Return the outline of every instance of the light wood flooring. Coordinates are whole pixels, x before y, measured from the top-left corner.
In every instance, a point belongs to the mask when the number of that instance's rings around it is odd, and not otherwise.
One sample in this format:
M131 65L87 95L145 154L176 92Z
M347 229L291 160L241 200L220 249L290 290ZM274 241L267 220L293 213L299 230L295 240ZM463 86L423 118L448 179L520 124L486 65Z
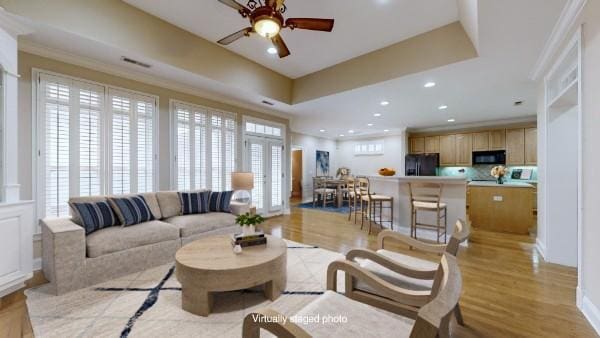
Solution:
M461 249L458 255L464 282L464 289L461 302L467 328L457 330L455 336L465 337L596 337L595 332L575 306L576 269L545 263L535 250L533 237L493 233L474 229L469 246ZM355 247L364 247L375 249L377 231L370 236L360 226L348 221L346 215L307 209L293 208L291 215L270 218L262 227L268 233L288 239L344 253ZM0 299L0 337L33 336L25 307L24 298L22 291ZM44 281L39 272L28 285L38 285ZM394 249L408 252L407 248L398 247Z

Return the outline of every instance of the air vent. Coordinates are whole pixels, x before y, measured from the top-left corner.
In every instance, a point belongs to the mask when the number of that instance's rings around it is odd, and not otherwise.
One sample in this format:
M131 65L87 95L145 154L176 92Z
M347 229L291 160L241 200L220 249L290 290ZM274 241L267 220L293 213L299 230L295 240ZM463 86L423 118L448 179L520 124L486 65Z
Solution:
M271 102L264 100L261 102L266 105L272 106L275 105Z
M514 106L520 106L525 102L523 101L516 101L515 103L514 101Z
M151 65L135 60L124 56L120 58L122 61L136 65L142 67L147 68L151 68Z

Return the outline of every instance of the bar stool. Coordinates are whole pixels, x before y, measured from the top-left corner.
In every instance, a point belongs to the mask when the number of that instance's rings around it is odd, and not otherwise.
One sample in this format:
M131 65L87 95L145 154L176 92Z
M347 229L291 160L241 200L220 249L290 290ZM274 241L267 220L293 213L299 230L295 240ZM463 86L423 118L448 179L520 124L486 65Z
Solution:
M316 202L321 196L323 200L323 207L326 207L327 203L335 204L335 199L334 197L336 193L336 189L327 188L327 179L322 177L313 177L313 207L316 207ZM328 197L331 196L330 202L328 202Z
M443 184L439 183L411 182L409 186L411 206L411 237L417 238L417 231L418 227L433 229L435 229L437 233L436 241L440 244L440 237L444 235L444 243L447 243L447 204L440 201L441 199ZM432 224L418 223L417 216L419 210L429 212L436 212L436 224ZM444 220L443 227L441 223L442 217Z
M383 223L386 222L390 224L390 229L393 230L393 197L371 193L369 179L366 177L358 178L358 188L357 190L360 196L361 216L361 231L363 227L365 218L366 216L369 221L369 229L368 233L371 234L372 224L374 222L383 228ZM383 209L390 209L390 220L383 220ZM379 223L377 223L377 211L379 211ZM384 203L389 203L389 206L384 206ZM366 209L365 211L364 203L366 203Z
M350 221L352 217L352 214L354 214L354 222L356 225L357 204L360 200L359 196L356 191L357 183L357 179L349 175L346 179L346 184L347 184L346 188L348 196L348 209L349 207L348 220Z

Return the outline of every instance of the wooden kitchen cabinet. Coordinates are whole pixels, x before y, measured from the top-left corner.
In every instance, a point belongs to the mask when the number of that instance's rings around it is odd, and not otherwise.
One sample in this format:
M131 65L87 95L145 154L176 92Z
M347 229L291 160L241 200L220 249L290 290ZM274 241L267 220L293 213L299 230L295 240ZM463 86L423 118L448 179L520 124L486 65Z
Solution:
M506 148L506 130L502 129L498 130L491 130L489 133L489 150L505 150Z
M518 234L528 234L530 229L534 224L534 220L532 217L534 190L533 188L501 186L491 186L487 187L477 186L469 186L469 217L474 227L485 230Z
M510 129L506 131L506 165L525 165L525 129Z
M473 139L473 134L456 134L456 165L463 166L472 166Z
M490 138L490 133L488 132L479 132L473 134L473 151L487 151L489 150Z
M537 128L526 128L525 131L525 165L537 165Z
M440 137L440 166L452 166L456 164L456 135L444 135Z
M425 151L425 138L423 137L413 137L411 138L410 139L410 153L414 154L418 154L426 152Z
M425 153L439 153L440 151L440 137L438 136L431 136L425 138Z

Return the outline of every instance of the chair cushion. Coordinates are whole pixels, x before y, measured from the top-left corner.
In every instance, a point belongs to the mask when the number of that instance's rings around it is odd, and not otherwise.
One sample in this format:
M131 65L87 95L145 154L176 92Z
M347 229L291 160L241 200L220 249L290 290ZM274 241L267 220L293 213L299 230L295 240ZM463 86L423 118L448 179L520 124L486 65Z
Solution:
M119 219L122 226L128 226L142 223L154 220L154 216L151 211L144 197L140 195L136 195L128 197L112 197L108 199Z
M381 278L397 286L407 289L417 291L424 291L431 290L433 284L433 280L425 280L412 278L399 274L380 265L370 260L364 260L360 261L360 266L372 272ZM411 268L423 270L437 270L439 264L392 251L381 249L376 252L384 256ZM367 285L358 280L355 288L368 292L377 293Z
M232 191L214 192L210 192L209 207L210 212L224 212L229 213L231 212L230 205L232 197L234 192Z
M334 193L337 191L334 189L319 188L314 190L317 193L322 194L327 193L325 194Z
M77 214L77 219L81 221L81 224L77 223L75 224L81 225L85 230L85 234L88 235L94 232L107 227L113 226L118 224L118 219L108 202L104 201L99 202L85 203L69 203L73 214Z
M152 221L126 227L110 227L95 232L86 237L87 256L93 258L108 254L138 247L162 242L166 241L179 239L179 229L175 226L159 221Z
M204 191L202 192L178 192L179 196L182 207L181 213L182 215L197 214L207 213L209 210L209 203L210 191Z
M312 337L409 337L414 324L414 320L387 312L359 302L350 299L342 295L332 291L327 291L299 311L296 315L298 319L307 318L315 318L318 314L321 322L295 322L309 333ZM334 317L339 315L348 319L347 322L322 321L330 316Z
M179 228L181 237L186 237L210 231L235 225L235 221L236 217L230 213L209 212L209 213L202 214L184 215L171 217L165 220L165 221Z
M437 209L438 207L437 203L435 202L415 201L413 201L413 206L417 208L432 209ZM440 202L439 207L441 208L445 208L447 204L442 202Z
M367 201L370 199L370 200L381 201L391 200L392 198L393 197L382 195L362 195L362 200Z

